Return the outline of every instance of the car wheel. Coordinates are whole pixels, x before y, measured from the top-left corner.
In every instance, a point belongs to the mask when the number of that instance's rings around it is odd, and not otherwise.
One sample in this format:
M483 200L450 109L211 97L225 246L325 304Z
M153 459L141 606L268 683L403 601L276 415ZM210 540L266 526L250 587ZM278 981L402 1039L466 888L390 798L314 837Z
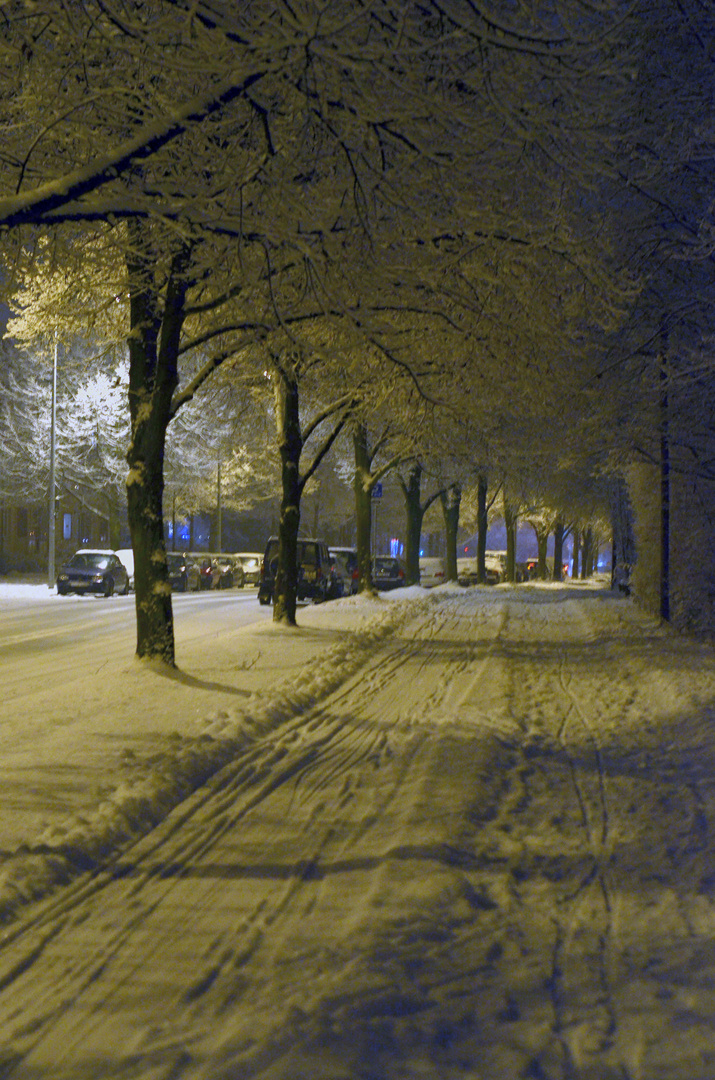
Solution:
M120 595L124 596L128 595L129 591L129 584L128 577L123 588L120 592Z
M112 578L107 578L104 583L104 589L103 594L106 599L112 596L114 591L114 582Z

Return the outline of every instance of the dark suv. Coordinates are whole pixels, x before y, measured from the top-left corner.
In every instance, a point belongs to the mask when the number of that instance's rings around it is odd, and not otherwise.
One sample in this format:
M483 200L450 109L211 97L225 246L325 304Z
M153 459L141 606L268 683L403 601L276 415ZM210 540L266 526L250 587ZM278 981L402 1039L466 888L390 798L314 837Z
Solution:
M299 538L297 556L298 568L297 599L302 600L308 599L319 601L330 599L335 595L335 584L331 571L331 559L327 545L324 541L312 538ZM279 549L279 538L271 537L267 543L262 565L258 593L259 603L265 605L271 603L274 597L275 576L277 569Z

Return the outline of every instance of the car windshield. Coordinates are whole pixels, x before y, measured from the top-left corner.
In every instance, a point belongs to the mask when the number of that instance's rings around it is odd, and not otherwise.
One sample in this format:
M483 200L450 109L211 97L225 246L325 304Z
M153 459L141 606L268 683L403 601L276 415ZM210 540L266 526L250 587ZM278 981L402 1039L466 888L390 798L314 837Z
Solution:
M180 566L184 564L185 560L182 554L176 553L167 553L167 562L169 566Z
M389 558L375 558L375 570L383 572L392 572L396 570L396 565L395 561Z
M313 542L298 541L298 553L297 551L298 562L302 565L317 566L319 562L318 553L318 545ZM271 562L278 557L279 551L279 546L277 541L271 543L268 548L265 558L266 564L270 566Z
M82 553L77 553L69 561L68 566L75 569L98 569L105 570L109 564L110 557L102 554Z

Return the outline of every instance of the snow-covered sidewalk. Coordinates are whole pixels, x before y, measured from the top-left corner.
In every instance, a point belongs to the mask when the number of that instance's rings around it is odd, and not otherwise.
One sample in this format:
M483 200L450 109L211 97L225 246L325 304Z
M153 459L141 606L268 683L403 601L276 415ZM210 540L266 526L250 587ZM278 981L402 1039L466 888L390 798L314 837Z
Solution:
M512 1080L711 1080L715 1073L715 905L713 746L715 663L712 647L675 637L607 590L575 587L412 590L375 601L355 599L304 611L298 632L266 626L236 632L222 678L251 693L181 728L144 759L136 750L123 780L80 820L70 818L7 855L3 868L7 918L0 948L0 1061L7 1080L103 1078L342 1080L349 1078ZM124 676L148 686L146 724L162 691L151 672L126 664Z

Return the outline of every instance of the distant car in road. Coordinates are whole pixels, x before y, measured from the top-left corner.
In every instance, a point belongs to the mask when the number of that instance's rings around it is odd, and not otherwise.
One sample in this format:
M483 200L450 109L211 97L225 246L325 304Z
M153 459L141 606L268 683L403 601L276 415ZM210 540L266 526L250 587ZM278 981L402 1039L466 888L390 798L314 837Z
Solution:
M457 558L457 575L458 583L463 586L467 586L476 585L478 576L477 569L477 559L473 556L468 557L461 557Z
M234 556L227 554L207 552L188 553L190 558L195 562L199 569L200 589L221 589L237 587L242 588L244 584L244 572L240 561Z
M404 586L406 581L406 569L403 563L395 557L383 556L373 558L372 573L374 586L379 590L385 591Z
M506 552L500 551L488 551L485 552L485 583L490 585L502 583L507 580L507 556Z
M424 588L430 588L443 583L446 579L445 559L438 557L423 557L419 559L420 583Z
M524 580L539 580L539 562L537 557L526 560L525 567ZM552 556L547 556L545 563L546 580L553 581L554 565L554 560ZM569 573L569 564L565 561L562 565L562 578L568 577Z
M244 574L244 581L245 585L256 586L259 584L261 563L263 557L261 553L249 552L239 552L234 554L233 558L241 564Z
M66 595L73 593L82 594L91 593L109 597L116 592L126 596L129 589L129 575L126 568L113 550L80 549L64 564L60 567L56 581L58 595Z
M244 575L242 566L233 557L226 555L218 555L213 558L211 563L212 579L212 589L224 589L236 587L243 588L244 582Z
M168 578L172 588L178 591L198 591L200 587L200 575L198 566L190 559L186 553L168 552L167 557Z

